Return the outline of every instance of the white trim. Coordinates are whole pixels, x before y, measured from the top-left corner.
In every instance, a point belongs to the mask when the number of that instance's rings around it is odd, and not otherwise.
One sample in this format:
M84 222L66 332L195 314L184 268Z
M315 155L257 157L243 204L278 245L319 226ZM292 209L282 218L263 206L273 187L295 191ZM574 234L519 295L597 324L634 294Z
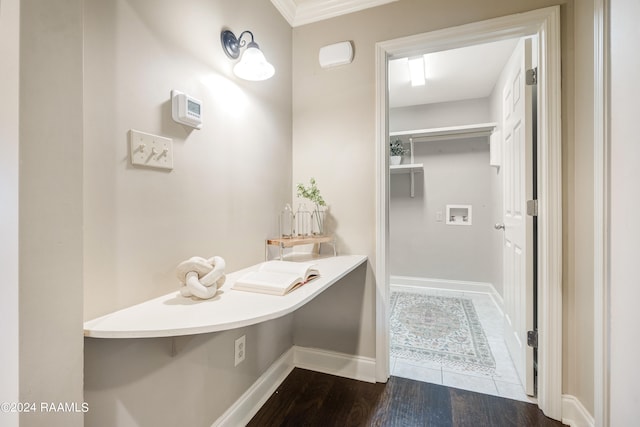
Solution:
M559 18L559 5L545 8L468 24L400 38L375 44L391 59L404 57L422 53L428 53L508 39L529 36L538 32L547 20L552 22ZM556 44L559 50L559 39Z
M488 294L494 301L502 313L503 311L503 298L496 290L492 283L484 282L478 282L430 278L390 275L390 285L392 289L397 288L424 288L450 291L480 293Z
M293 346L269 367L266 372L259 377L212 425L212 427L232 427L246 425L255 415L291 372L295 368L301 368L347 378L375 383L375 373L376 365L374 359L340 353L297 346Z
M343 15L378 6L394 2L399 0L296 0L271 0L272 3L292 27L299 26Z
M390 190L390 174L385 172L389 169L389 145L386 141L388 132L388 99L387 95L388 81L388 50L379 43L375 46L376 66L376 146L375 150L376 190L375 194L376 212L375 220L376 228L376 259L373 266L375 271L377 293L376 302L376 378L378 382L386 382L390 376L389 355L389 347L390 331L388 319L389 315L389 293L386 286L389 282L389 274L387 268L387 261L389 257L389 208L388 197Z
M19 200L20 196L20 61L20 0L7 0L0 5L0 56L3 62L0 68L0 134L0 170L1 179L0 190L0 234L2 238L0 242L0 270L3 274L2 297L0 304L2 319L0 326L0 341L4 345L0 357L0 402L20 402L20 338L20 259L20 240L19 232L20 224ZM8 427L18 427L20 423L21 413L1 411L2 425Z
M306 369L352 379L374 383L376 382L375 372L376 366L375 359L364 357L329 351L317 349L294 346L294 363L295 367Z
M294 0L271 0L271 2L292 27L294 27L295 19L296 14L297 6Z
M608 264L607 260L608 246L607 224L608 220L608 199L607 190L609 183L608 166L608 124L607 120L608 104L607 84L608 72L606 67L607 61L607 17L608 0L594 0L594 164L594 304L594 413L596 425L603 427L609 426L609 392L608 323Z
M386 162L388 126L386 70L388 58L407 56L419 52L433 52L504 39L537 34L543 55L540 59L539 102L539 192L539 305L543 309L539 311L539 338L540 342L538 380L539 387L538 404L549 418L560 419L562 410L562 329L558 325L562 325L562 214L561 139L560 10L558 5L528 12L402 38L376 44L376 149L376 255L375 264L377 293L376 308L376 359L380 365L377 374L379 380L389 376L388 364L383 365L389 357L387 305L389 300L389 285L387 273L388 251L386 244L388 237L388 170Z
M594 427L595 425L594 419L582 404L575 396L569 395L562 395L562 423L570 426L571 427Z
M264 404L291 372L294 368L294 348L292 347L270 366L265 373L258 378L245 393L212 424L212 427L228 427L245 426Z
M556 419L561 418L562 366L562 322L562 184L561 143L562 139L561 118L561 86L560 21L559 7L555 7L539 28L539 39L543 54L540 59L539 68L547 71L539 73L538 127L539 191L538 231L539 235L538 300L542 310L538 309L538 378L539 390L537 398L540 407L547 416Z

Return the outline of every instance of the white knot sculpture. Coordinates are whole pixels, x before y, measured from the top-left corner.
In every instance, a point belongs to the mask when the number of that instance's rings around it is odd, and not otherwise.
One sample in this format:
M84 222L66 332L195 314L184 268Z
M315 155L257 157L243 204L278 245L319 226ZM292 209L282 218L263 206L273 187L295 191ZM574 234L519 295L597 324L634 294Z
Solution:
M185 297L194 296L203 299L208 299L213 297L217 292L218 288L224 284L226 278L224 273L225 267L225 262L223 258L215 255L214 257L207 259L200 257L193 257L179 264L176 269L176 274L180 282L183 286L180 290L181 295Z

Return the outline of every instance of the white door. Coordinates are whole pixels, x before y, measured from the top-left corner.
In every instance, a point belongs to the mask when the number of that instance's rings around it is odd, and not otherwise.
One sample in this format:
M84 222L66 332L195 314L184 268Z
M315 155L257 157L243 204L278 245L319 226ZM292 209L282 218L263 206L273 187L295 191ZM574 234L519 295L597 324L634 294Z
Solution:
M532 218L526 214L526 201L531 198L533 181L532 150L532 87L526 85L526 70L531 68L531 39L522 39L507 64L506 72L508 76L503 89L504 205L503 219L504 229L504 296L504 328L505 340L519 376L527 394L534 395L534 362L533 349L527 345L527 331L533 329L533 225Z

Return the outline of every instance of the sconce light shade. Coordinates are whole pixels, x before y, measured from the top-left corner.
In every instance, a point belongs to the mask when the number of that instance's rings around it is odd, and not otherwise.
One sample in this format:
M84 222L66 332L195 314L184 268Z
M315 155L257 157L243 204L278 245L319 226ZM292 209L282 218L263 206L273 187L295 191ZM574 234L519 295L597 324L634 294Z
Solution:
M221 33L221 40L224 52L232 59L237 59L240 55L240 48L246 45L246 49L242 55L239 62L233 68L234 74L238 77L246 80L257 81L265 80L271 78L275 72L274 66L269 63L253 38L253 34L249 31L245 31L240 34L240 37L236 37L231 31L226 30ZM247 44L241 38L248 33L251 37L251 41Z
M266 59L264 55L257 46L257 43L254 48L250 43L242 56L241 60L235 65L233 70L235 75L245 80L258 81L269 79L274 75L275 71L274 67Z

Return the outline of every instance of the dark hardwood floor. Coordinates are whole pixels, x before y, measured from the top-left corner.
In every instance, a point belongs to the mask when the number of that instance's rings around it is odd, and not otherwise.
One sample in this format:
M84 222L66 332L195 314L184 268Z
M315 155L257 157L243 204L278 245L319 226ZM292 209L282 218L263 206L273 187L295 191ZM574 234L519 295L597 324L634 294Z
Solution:
M475 427L528 426L563 426L560 422L545 417L538 407L532 404L398 377L391 377L387 384L373 384L295 368L255 416L248 425L254 427L281 426L316 426L320 427L373 426L405 427L416 426L471 426Z

